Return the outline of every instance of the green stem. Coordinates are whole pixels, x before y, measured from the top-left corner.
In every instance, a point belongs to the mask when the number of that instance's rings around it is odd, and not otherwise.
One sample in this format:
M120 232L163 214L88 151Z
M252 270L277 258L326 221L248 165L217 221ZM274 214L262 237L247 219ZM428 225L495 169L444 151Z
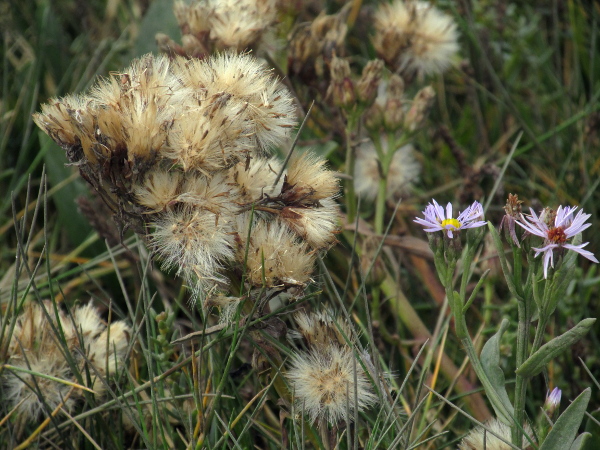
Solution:
M347 220L348 223L353 223L356 216L356 197L354 185L355 159L355 150L353 144L353 140L358 122L358 115L354 113L351 113L348 118L345 131L346 147L346 160L345 165L348 178L345 183Z
M380 170L374 222L374 227L375 233L380 235L383 231L386 206L387 188L387 181L391 159L390 155L393 156L395 143L391 134L388 138L387 152L385 151L379 138L374 139L375 148L379 158L379 168Z
M521 367L527 356L529 331L531 317L530 306L530 302L526 300L525 302L518 302L518 321L517 341L516 364L517 368ZM515 423L512 429L512 444L520 446L523 438L522 429L525 417L525 405L528 379L518 375L516 375L516 382L514 403L515 419Z

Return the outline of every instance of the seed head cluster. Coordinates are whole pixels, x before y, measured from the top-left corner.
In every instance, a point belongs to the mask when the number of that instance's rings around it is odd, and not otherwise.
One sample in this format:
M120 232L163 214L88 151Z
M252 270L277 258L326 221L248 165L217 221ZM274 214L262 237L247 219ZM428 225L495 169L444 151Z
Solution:
M415 75L429 75L443 72L451 65L452 59L458 50L458 34L453 19L425 1L412 1L396 0L391 3L382 3L376 12L374 19L375 33L372 40L377 53L393 71L409 78Z
M365 352L357 352L351 344L354 338L350 327L341 320L337 320L328 312L311 314L300 313L295 316L299 334L309 350L294 354L287 376L293 393L296 409L308 415L312 422L317 420L336 424L342 421L352 421L356 413L377 404L378 398L374 392L372 383L364 367L371 367L370 356Z
M203 58L217 51L231 50L239 53L246 50L250 50L259 46L277 19L276 0L198 0L190 2L178 1L174 3L174 12L182 33L181 46L166 35L161 33L156 36L159 47L165 52L172 55L176 54L192 58Z
M39 376L16 370L5 369L0 378L4 391L4 398L9 404L11 409L18 405L19 416L28 421L37 421L43 414L47 415L64 401L64 408L69 412L83 397L83 392L76 388L69 394L72 389L69 385L47 378L51 377L69 382L82 383L101 397L106 391L106 381L124 367L131 330L124 321L115 321L108 325L101 320L98 310L91 303L73 308L69 315L61 310L55 310L50 302L29 303L14 321L14 327L8 347L8 358L5 363L18 369L39 373ZM66 347L61 345L58 332L63 334ZM79 380L74 376L75 371L82 375Z
M226 290L228 283L224 268L240 272L248 265L246 281L257 286L301 285L309 281L316 253L333 245L338 228L338 180L321 159L309 153L296 157L285 170L277 159L268 157L269 151L287 140L297 120L291 96L258 60L247 54L224 53L202 60L146 55L121 73L99 82L88 94L51 100L33 120L66 151L69 159L111 208L120 223L145 236L166 269L173 269L197 294Z

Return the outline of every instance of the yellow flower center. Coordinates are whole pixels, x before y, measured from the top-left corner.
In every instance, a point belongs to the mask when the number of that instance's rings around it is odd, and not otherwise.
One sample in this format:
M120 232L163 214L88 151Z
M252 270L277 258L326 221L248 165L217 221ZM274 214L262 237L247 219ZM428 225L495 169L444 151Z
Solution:
M453 218L449 218L451 219L446 219L442 221L441 225L444 229L447 225L451 225L456 229L460 229L460 224L458 220Z

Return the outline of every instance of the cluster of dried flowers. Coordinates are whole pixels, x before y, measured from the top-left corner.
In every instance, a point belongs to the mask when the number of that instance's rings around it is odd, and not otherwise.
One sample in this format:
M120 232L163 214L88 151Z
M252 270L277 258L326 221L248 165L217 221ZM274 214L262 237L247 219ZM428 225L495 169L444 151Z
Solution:
M70 96L42 105L42 113L34 115L36 123L66 151L69 159L111 208L120 222L147 237L166 269L174 269L197 294L226 289L228 280L222 269L245 270L248 282L255 286L300 285L309 282L316 251L330 247L336 239L338 208L334 199L338 193L338 180L321 159L309 154L292 159L286 171L277 159L266 156L270 148L285 141L297 120L290 95L258 60L249 55L226 53L203 60L147 56L136 61L120 75L99 82L88 95Z
M295 402L296 410L308 415L312 421L327 421L335 424L343 421L352 422L357 411L362 411L378 403L378 398L373 389L373 383L369 378L376 374L367 351L359 351L354 348L355 337L351 329L345 321L336 319L330 311L309 314L302 312L295 315L298 334L307 348L305 352L296 353L293 357L291 366L286 375L290 383Z
M73 387L73 382L89 388L100 398L106 393L108 380L125 367L131 330L125 322L117 321L107 324L102 321L98 310L91 303L71 309L69 315L60 309L55 309L49 301L38 303L32 302L26 305L22 313L17 318L4 318L9 321L3 325L9 327L14 326L3 361L6 365L0 375L5 400L20 413L16 416L21 423L38 420L42 415L48 415L59 406L70 412L84 397L84 392L79 387Z
M156 38L159 46L166 53L198 58L202 58L216 51L231 50L240 52L252 49L259 45L265 34L276 21L277 9L277 0L205 0L189 3L178 1L174 5L174 12L181 30L181 46L164 34L158 34Z

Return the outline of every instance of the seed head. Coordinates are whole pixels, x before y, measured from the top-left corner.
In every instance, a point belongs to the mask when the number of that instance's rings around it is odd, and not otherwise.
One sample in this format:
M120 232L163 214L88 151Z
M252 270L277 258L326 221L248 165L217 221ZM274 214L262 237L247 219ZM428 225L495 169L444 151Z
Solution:
M330 345L321 349L295 354L291 366L287 373L287 377L290 382L297 410L306 413L313 422L318 419L323 419L335 424L343 420L352 421L356 410L363 411L378 402L368 377L351 348L334 345Z
M118 367L122 369L125 363L126 356L131 329L123 322L118 320L107 326L101 319L98 311L91 303L73 308L70 316L60 309L56 310L48 300L40 304L28 303L20 315L9 320L14 321L14 328L9 343L7 364L70 382L87 383L88 379L85 370L89 371L91 383L86 385L101 396L105 391L105 383L98 378L106 378L116 374ZM35 422L44 414L48 414L66 399L63 407L70 412L78 400L83 400L83 393L76 389L68 396L71 386L46 378L21 372L13 372L9 369L5 369L0 380L4 387L5 400L9 403L9 409L20 403L18 410L24 421ZM80 381L73 374L73 368L65 357L65 351L69 352L71 360L75 362L76 368L82 376ZM63 333L66 349L59 341L64 341L57 335L58 329Z
M267 222L260 220L254 222L250 231L250 237L248 241L249 214L238 217L238 242L236 254L236 260L241 263L246 262L247 278L250 283L255 286L264 286L271 287L284 284L302 285L308 282L314 265L315 256L306 242L299 241L292 231L284 224L278 221Z
M514 448L509 444L511 441L511 428L495 418L485 424L485 428L480 426L471 431L461 442L459 446L459 450L508 450ZM527 438L523 435L523 441L520 447L524 450L528 450L532 448ZM525 424L523 428L527 436L533 440L533 433L529 425ZM502 440L497 437L500 436Z
M310 205L323 199L337 196L339 189L339 182L334 173L326 168L326 160L322 159L311 153L306 153L291 161L282 191L282 196L287 204Z
M375 13L375 34L373 38L373 44L379 56L384 60L392 70L410 78L416 75L426 75L440 73L446 70L451 64L452 60L458 49L456 25L451 17L443 13L427 2L395 0L392 4L383 3Z
M415 183L419 180L419 176L421 171L421 165L415 157L415 152L414 148L411 144L407 144L396 150L389 168L386 192L388 198L397 198L410 193ZM378 191L378 184L381 177L377 154L373 142L369 141L359 146L356 159L354 179L356 192L365 200L372 201L376 198ZM382 140L384 153L394 150L387 148L387 139Z
M237 201L242 204L250 204L266 195L272 196L281 189L282 179L278 182L278 187L273 186L281 167L279 160L275 158L270 159L254 158L247 163L243 161L237 164L230 169L228 173L228 183L236 192Z
M309 314L303 311L299 312L294 315L294 320L297 326L299 332L306 345L311 349L324 349L336 343L340 346L345 347L354 340L354 334L351 328L346 321L338 319L331 310L324 310L323 311L315 312Z
M226 217L217 215L209 211L187 207L167 212L159 216L154 224L154 231L150 236L150 241L158 258L162 260L164 269L175 269L178 275L184 276L193 289L200 291L211 288L216 283L224 283L224 278L219 272L225 262L233 258L233 238L231 234L231 220Z
M326 198L319 201L316 206L284 207L280 215L281 219L314 249L327 249L336 243L335 235L339 232L339 205L331 198Z
M183 181L183 174L177 170L169 171L157 168L148 173L142 182L134 185L134 192L137 203L147 208L149 213L154 213L164 211L176 198L181 189Z

